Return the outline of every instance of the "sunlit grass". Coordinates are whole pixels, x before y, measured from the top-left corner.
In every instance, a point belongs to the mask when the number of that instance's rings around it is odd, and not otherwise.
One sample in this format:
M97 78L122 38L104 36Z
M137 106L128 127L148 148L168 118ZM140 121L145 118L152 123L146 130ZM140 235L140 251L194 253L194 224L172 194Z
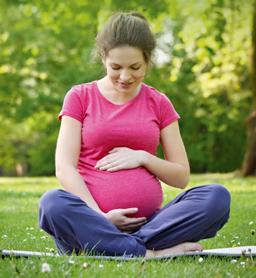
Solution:
M199 262L197 257L175 259L164 262L143 262L142 260L134 262L120 262L98 261L81 257L72 257L71 263L69 256L59 258L0 259L0 277L11 277L15 276L28 277L38 277L48 275L41 272L42 263L47 262L51 268L50 277L57 277L103 277L255 277L256 263L242 258L231 264L231 258L204 258L203 262ZM41 195L48 189L59 187L57 180L51 177L42 178L0 178L0 249L14 249L40 251L51 251L54 246L52 239L45 233L38 228L38 202ZM232 199L230 220L218 234L215 238L201 241L205 249L247 245L256 245L256 235L252 233L256 226L256 178L238 178L230 174L205 174L203 175L192 175L189 187L203 184L216 183L224 184L231 192ZM165 203L175 197L181 191L164 185ZM82 268L85 261L89 264L86 268Z

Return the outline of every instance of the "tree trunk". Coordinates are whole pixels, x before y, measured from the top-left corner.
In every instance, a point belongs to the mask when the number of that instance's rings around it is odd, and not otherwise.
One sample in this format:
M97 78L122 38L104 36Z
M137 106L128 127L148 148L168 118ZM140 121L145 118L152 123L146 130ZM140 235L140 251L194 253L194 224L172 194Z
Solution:
M252 86L253 100L252 114L248 117L247 122L247 147L242 168L242 175L245 176L252 175L256 175L256 0L254 0L253 8L252 41L252 50L251 73Z

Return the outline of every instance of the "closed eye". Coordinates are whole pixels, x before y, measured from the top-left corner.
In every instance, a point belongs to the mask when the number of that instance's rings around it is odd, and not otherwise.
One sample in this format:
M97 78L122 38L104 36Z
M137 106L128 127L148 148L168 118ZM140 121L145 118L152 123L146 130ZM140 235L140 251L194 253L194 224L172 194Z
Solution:
M132 70L139 70L140 69L140 65L139 67L131 67Z
M130 65L130 69L135 70L139 70L141 67L141 65L136 63L137 64ZM123 67L117 64L114 64L114 63L110 65L113 70L119 70Z
M119 70L122 68L120 67L112 67L114 66L110 67L114 70ZM131 67L132 70L138 70L141 68L139 67Z

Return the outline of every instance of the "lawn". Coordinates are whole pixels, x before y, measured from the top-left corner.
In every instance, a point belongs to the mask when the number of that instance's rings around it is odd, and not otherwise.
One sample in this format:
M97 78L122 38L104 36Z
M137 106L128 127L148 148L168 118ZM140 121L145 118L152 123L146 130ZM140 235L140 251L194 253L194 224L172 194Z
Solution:
M186 257L160 262L156 262L139 260L134 262L117 262L94 260L80 256L69 257L65 256L57 258L4 259L0 259L0 277L119 277L212 277L216 278L223 277L256 277L256 260L242 258L234 261L230 258L221 258L207 257L201 262L198 257ZM15 249L51 252L54 247L53 241L48 235L38 228L38 201L43 192L49 189L59 187L56 178L0 178L0 249ZM192 175L189 187L202 184L215 183L222 183L230 190L232 198L231 213L229 221L215 238L201 241L205 249L247 245L256 245L256 178L249 178L243 179L234 177L230 174L207 174L203 175ZM170 200L181 191L163 185L165 202ZM41 273L41 265L46 262L50 265L51 273ZM82 268L84 263L88 264L86 268Z

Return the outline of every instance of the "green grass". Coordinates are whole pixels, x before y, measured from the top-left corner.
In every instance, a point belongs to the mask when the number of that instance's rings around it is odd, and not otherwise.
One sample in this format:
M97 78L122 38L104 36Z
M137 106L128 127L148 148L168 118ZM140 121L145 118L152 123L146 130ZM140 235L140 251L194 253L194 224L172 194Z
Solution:
M216 277L256 277L256 262L245 258L238 259L236 263L231 263L231 258L218 258L210 257L206 258L200 263L197 257L185 257L163 262L152 262L140 260L133 262L122 262L100 261L74 256L70 264L70 257L65 256L57 258L4 259L0 259L0 277L119 277ZM14 249L40 251L50 251L54 246L52 239L38 227L38 202L41 195L48 189L59 187L56 178L0 178L0 249ZM192 175L189 187L202 184L214 183L222 183L230 190L232 199L230 220L218 234L215 238L201 241L205 249L245 245L256 245L256 235L251 232L256 229L256 178L236 178L231 174L207 174L205 175ZM170 200L178 194L179 190L164 186L165 203ZM41 273L41 266L46 261L51 267L51 273ZM89 263L89 268L83 269L83 262ZM245 262L244 266L241 262Z

